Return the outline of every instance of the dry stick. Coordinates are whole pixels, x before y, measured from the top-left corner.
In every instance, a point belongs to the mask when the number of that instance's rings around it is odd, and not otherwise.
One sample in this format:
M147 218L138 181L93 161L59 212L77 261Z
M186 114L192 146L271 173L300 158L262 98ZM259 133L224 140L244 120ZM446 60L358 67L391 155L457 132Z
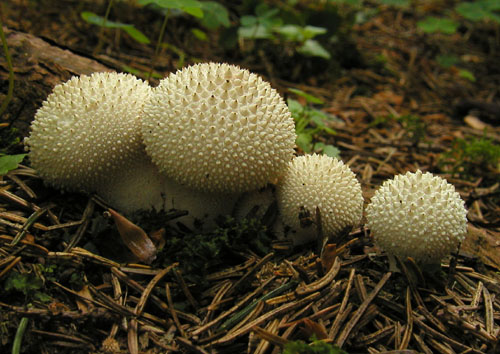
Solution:
M138 340L137 335L138 323L136 318L132 318L129 322L128 333L128 345L129 353L132 354L137 354L139 353Z
M140 293L144 292L144 287L135 281L129 278L125 273L121 272L118 268L112 267L111 272L117 276L121 280L134 289ZM193 315L177 311L178 316L194 324L200 324L200 319ZM151 295L152 301L162 310L166 312L169 311L169 306L155 295Z
M295 294L299 297L312 293L319 290L325 286L331 283L331 282L335 277L340 269L341 265L341 260L337 256L333 265L328 272L324 277L310 284L304 286L295 290Z
M340 329L340 321L346 308L349 298L350 292L354 277L355 273L355 269L353 267L350 272L350 273L346 290L340 307L339 311L332 325L328 334L328 339L333 340L337 334L339 329Z
M70 241L64 250L66 252L67 252L72 248L77 245L83 236L90 222L90 218L94 210L95 205L91 198L89 198L86 207L84 211L81 219L82 223L78 229L74 236Z
M273 276L267 280L254 291L245 297L229 310L225 312L215 319L204 325L192 332L192 336L198 335L210 328L230 315L235 312L241 307L248 302L253 298L259 295L268 284L276 278Z
M477 350L471 347L469 347L446 336L440 332L436 330L422 322L418 317L414 317L414 322L426 332L427 334L437 338L449 344L459 350L464 351L468 353L482 353L482 351Z
M2 116L13 96L14 84L14 72L11 58L10 53L8 49L7 41L3 29L3 24L1 18L3 14L0 14L0 38L2 42L3 49L7 63L9 73L8 78L8 87L7 94L5 98L0 107L0 116Z
M335 344L340 347L344 344L348 337L351 331L359 320L370 303L374 300L378 293L382 288L391 275L391 272L387 272L382 278L370 294L366 299L360 306L351 319L346 325L344 329L339 336Z
M232 285L231 281L227 280L225 280L219 289L216 294L213 298L211 303L207 308L207 313L205 317L202 321L202 323L206 323L210 321L212 317L213 313L217 308L217 306L223 298L224 296L231 287Z
M135 311L134 311L137 316L140 316L146 304L148 298L151 292L161 279L169 272L174 268L178 266L178 263L174 263L164 269L153 278L148 284L142 293L141 297L139 301L136 306Z
M181 337L177 337L176 339L175 337L175 342L176 342L187 349L190 353L199 354L208 354L210 353L200 347L195 345L189 340L185 338Z
M21 261L21 257L17 257L6 267L0 272L0 279L6 274L16 265Z
M166 292L167 300L169 307L170 313L177 328L182 337L187 338L185 331L183 329L181 324L179 320L175 308L174 310L174 306L171 293L169 284L167 282L165 286Z
M401 341L401 343L398 349L403 350L407 349L407 347L411 338L413 326L413 320L411 302L411 291L410 287L407 287L406 292L406 311L407 323L403 337Z
M485 325L486 331L489 335L494 336L494 316L492 299L490 294L486 287L483 287L484 302L485 310Z
M260 338L261 338L265 340L281 347L284 347L289 341L286 339L262 328L258 326L257 326L252 329Z
M240 336L250 331L254 327L259 325L265 321L278 315L287 312L310 302L316 299L321 295L318 291L304 298L295 302L288 303L268 312L237 330L212 343L214 345L222 344L231 342Z
M247 281L248 278L252 275L265 264L274 256L274 252L271 252L258 261L254 266L249 269L247 273L240 278L229 290L227 294L227 296L231 295L236 288L237 290L239 286Z
M195 309L199 307L198 303L191 293L181 273L176 269L174 269L174 274L178 283L187 299L191 306Z
M42 216L48 209L48 208L37 209L32 215L31 214L28 218L25 223L22 227L20 231L19 231L11 242L9 246L15 246L24 236L27 232L30 227L34 224L36 220Z

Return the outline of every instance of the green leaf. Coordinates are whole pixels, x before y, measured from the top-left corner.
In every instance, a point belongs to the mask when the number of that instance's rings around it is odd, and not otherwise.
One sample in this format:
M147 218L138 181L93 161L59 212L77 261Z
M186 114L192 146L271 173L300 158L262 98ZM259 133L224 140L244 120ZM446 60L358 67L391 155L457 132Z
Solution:
M293 88L288 88L288 92L289 91L297 95L298 96L303 97L308 103L319 104L324 104L324 101L317 97L307 93L299 89Z
M301 42L305 39L300 27L295 25L286 25L278 27L272 29L276 32L283 36L288 40L291 41L297 41Z
M339 158L340 156L340 150L336 147L332 145L326 145L323 149L323 154L324 154L330 157L335 158L333 157Z
M261 24L255 24L257 25L246 27L242 27L238 28L238 34L239 38L256 39L266 39L273 38L273 36L270 30L265 26Z
M455 33L459 25L456 21L448 18L441 18L430 16L419 22L418 21L417 25L420 29L426 33L433 33L440 32L446 34L451 34Z
M449 68L452 66L457 64L460 60L457 56L453 55L437 55L435 59L440 66L444 68Z
M500 10L500 2L497 0L481 0L483 1L469 2L462 2L455 7L456 11L465 18L472 21L483 21L489 19L500 23L500 16L494 12Z
M14 290L22 292L27 296L31 291L35 290L39 290L43 285L43 281L36 276L30 273L20 273L16 271L11 271L9 275L5 282L4 287L6 291Z
M94 13L85 11L81 13L81 17L88 23L96 25L107 28L115 28L124 30L128 34L139 43L148 44L151 42L142 32L138 30L132 25L119 22L109 21L111 20L106 20L102 17Z
M340 150L336 147L332 145L328 144L329 145L322 143L324 142L318 142L314 144L314 152L318 153L322 153L328 156L333 157L337 157L337 159L340 155Z
M201 19L201 24L205 27L212 30L217 28L220 26L229 27L230 25L229 14L226 8L221 4L217 2L213 1L206 1L201 3L204 15L202 21Z
M307 39L301 47L297 49L297 52L307 56L313 56L320 57L325 59L329 59L331 58L331 54L317 41L312 39Z
M196 0L138 0L138 4L145 5L154 4L162 8L169 9L176 9L185 11L184 8L201 8L202 4Z
M15 155L8 155L0 156L0 175L4 175L8 173L8 172L17 168L19 163L21 163L24 158L27 154L19 154Z
M458 71L459 76L468 80L475 83L476 79L474 75L471 71L464 69L459 69L459 73Z
M410 1L408 0L377 0L377 2L384 5L400 7L407 7L410 5Z
M199 29L195 28L192 28L191 31L196 38L200 40L205 41L208 39L207 34L203 31Z
M312 136L310 134L306 133L301 133L297 135L296 142L297 146L301 148L304 152L308 153L312 152L311 145L312 140Z
M240 18L240 25L246 27L255 25L258 22L256 17L254 16L249 15L245 15Z
M203 18L204 15L203 10L199 7L183 7L181 10L195 17L199 18Z
M315 36L327 33L327 29L322 27L312 26L305 26L302 31L305 38L306 39L310 39L315 37Z
M122 29L123 30L135 40L140 43L145 44L149 44L150 42L149 38L145 36L142 32L137 29L132 25L128 25L120 29Z
M294 115L299 115L303 113L304 107L297 101L293 99L289 98L287 100L287 104L289 109L293 116Z

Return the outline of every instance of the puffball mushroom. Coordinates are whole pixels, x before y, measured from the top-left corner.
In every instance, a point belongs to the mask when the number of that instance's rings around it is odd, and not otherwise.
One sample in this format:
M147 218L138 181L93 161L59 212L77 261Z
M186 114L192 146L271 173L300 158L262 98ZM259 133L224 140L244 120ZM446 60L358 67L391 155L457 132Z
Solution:
M455 188L444 179L428 172L423 173L418 169L415 173L409 172L385 181L375 193L366 209L367 225L370 229L375 241L379 246L390 254L406 258L411 257L420 263L436 263L452 251L456 251L460 243L464 240L467 230L466 210L463 202Z
M130 74L101 72L88 76L74 77L62 84L57 85L37 112L31 126L30 136L25 139L25 144L30 149L29 156L33 167L46 182L55 187L67 190L84 190L91 193L110 174L140 157L144 153L140 131L140 115L143 103L150 94L150 85Z
M239 193L257 189L274 180L283 173L293 156L296 135L293 120L287 106L276 90L267 82L257 75L233 65L212 63L203 63L187 67L163 79L153 91L152 96L145 105L142 129L146 149L153 161L162 171L182 185L204 191L222 193Z
M130 214L140 210L153 210L157 211L175 209L188 211L188 215L173 219L174 222L181 222L190 227L194 227L195 220L203 222L203 229L210 230L216 225L213 220L217 216L231 213L237 196L199 192L178 184L170 178L159 172L158 168L151 162L149 157L143 151L143 158L109 176L106 181L98 186L97 193L114 208L126 214Z
M277 186L277 198L279 210L284 224L292 228L297 234L291 237L295 244L313 239L316 235L316 208L320 211L322 231L325 237L333 238L357 225L361 220L363 208L363 198L360 184L351 169L340 160L324 155L313 154L296 157L289 164L288 168Z
M105 182L101 183L97 188L97 192L109 205L123 213L129 214L139 210L149 210L154 209L158 211L164 209L165 201L165 189L166 177L160 174L157 167L151 161L143 150L143 159L134 161L125 168L119 170L108 177Z

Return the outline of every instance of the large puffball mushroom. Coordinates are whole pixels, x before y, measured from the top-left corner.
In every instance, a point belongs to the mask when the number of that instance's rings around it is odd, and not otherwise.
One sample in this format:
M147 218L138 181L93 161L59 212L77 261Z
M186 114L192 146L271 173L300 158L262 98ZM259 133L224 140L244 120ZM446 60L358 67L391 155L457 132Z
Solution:
M97 188L97 192L109 205L123 213L129 214L139 210L155 210L159 211L164 209L165 199L165 191L166 177L160 174L157 167L150 161L144 150L143 158L134 161L125 168L119 170L111 175L102 183Z
M88 76L74 77L62 84L56 86L36 114L31 126L30 136L25 140L32 166L47 183L55 187L67 190L83 190L89 192L94 191L99 183L110 174L126 165L144 153L140 131L140 116L143 103L151 92L150 86L145 82L129 74L102 72Z
M287 106L276 90L259 76L239 67L227 64L204 63L187 67L163 79L153 91L151 98L144 106L143 135L147 151L153 161L160 169L179 183L193 188L210 192L237 193L258 189L282 174L293 155L296 137L293 120Z
M204 192L187 187L180 184L170 178L165 178L164 183L164 190L165 200L164 209L187 210L189 214L173 220L174 223L180 222L192 229L200 227L205 231L213 230L217 226L215 221L217 216L222 215L222 216L231 214L239 195L219 193Z
M376 243L389 254L406 258L411 257L419 262L432 264L437 263L445 256L456 250L465 237L467 230L466 210L463 202L455 188L444 179L428 172L423 173L419 170L414 173L408 172L385 181L375 193L366 209L367 225L370 229Z
M292 241L297 244L312 240L316 235L316 210L319 208L323 235L329 238L333 238L359 224L362 216L363 206L363 199L361 186L352 170L340 160L324 155L313 154L296 157L289 164L288 168L277 186L277 197L279 210L284 224L290 227L295 234L291 235Z
M97 193L112 207L126 214L130 214L142 210L168 211L172 209L188 211L188 215L174 219L174 223L180 221L188 227L192 228L201 223L203 230L211 230L215 225L214 219L219 215L226 215L231 213L237 196L202 192L184 187L158 171L158 169L151 161L144 151L142 159L133 162L126 168L119 170L97 187Z

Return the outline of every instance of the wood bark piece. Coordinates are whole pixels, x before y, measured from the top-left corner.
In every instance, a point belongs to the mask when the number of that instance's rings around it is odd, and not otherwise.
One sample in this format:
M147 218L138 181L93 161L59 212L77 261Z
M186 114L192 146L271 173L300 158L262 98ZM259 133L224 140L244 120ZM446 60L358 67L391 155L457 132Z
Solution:
M21 136L27 136L29 129L29 125L33 118L36 111L52 90L55 85L66 81L75 75L89 74L100 71L114 71L96 61L76 54L68 50L52 45L46 41L33 35L8 29L7 27L3 27L12 61L15 77L13 97L6 110L0 119L0 123L8 122L13 127L18 129ZM0 102L6 98L8 86L8 77L9 73L7 63L4 55L0 55Z

